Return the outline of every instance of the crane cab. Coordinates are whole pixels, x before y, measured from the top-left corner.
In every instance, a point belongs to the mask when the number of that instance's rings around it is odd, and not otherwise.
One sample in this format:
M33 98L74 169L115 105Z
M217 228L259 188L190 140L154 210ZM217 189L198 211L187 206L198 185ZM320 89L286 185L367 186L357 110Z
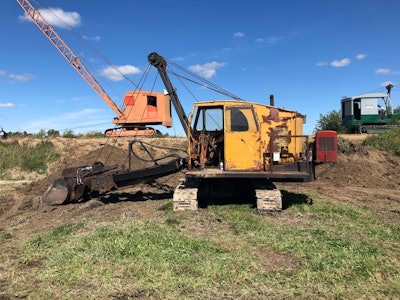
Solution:
M352 126L356 125L371 124L383 124L388 122L388 117L392 116L392 109L390 104L388 95L384 93L372 93L368 94L364 94L351 97L344 97L341 101L342 120L342 124Z
M154 129L147 126L156 125L161 125L168 128L172 126L171 101L169 97L163 93L159 92L153 92L142 90L128 91L124 96L124 108L121 114L112 121L116 126L120 126L122 130L120 131L109 130L105 135L112 136L151 136L155 134Z
M153 125L162 125L168 127L172 127L171 103L170 98L163 93L157 92L153 92L142 90L135 91L129 91L124 96L124 101L125 107L123 114L126 118L126 123Z
M304 116L296 112L265 105L242 101L233 101L226 100L222 101L202 102L195 103L190 117L191 129L191 140L189 150L189 168L195 170L213 169L223 167L223 171L242 172L267 172L271 170L273 164L278 163L293 162L304 157L303 139L295 137L302 135L302 128Z
M349 128L352 133L358 132L361 133L378 133L386 131L396 127L397 120L400 119L400 113L393 110L390 97L390 91L393 86L389 84L387 87L387 93L372 93L362 94L350 97L343 97L341 100L341 124Z

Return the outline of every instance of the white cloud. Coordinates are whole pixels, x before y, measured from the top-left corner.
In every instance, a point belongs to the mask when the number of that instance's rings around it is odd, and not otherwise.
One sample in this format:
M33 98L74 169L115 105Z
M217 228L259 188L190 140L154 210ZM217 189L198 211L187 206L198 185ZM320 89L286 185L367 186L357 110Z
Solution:
M380 68L374 71L376 72L374 73L379 74L386 75L391 73L391 70L389 69L384 68Z
M170 60L175 61L181 62L186 60L186 58L182 56L178 56L180 57L175 57Z
M245 34L241 32L235 32L234 35L234 37L239 38L244 38L245 36Z
M0 108L10 108L15 106L16 105L10 102L6 102L8 103L0 103Z
M390 69L384 68L378 68L380 69L376 69L375 72L376 74L385 75L400 75L400 71L394 71Z
M362 60L366 58L368 56L365 54L360 54L356 55L356 57L357 60Z
M83 36L83 37L85 40L99 42L101 39L101 37L99 36L87 37L89 36Z
M134 66L130 65L125 65L123 66L109 66L101 71L100 74L102 76L116 82L116 81L120 81L124 79L124 75L132 75L141 73L140 69Z
M13 80L13 81L22 82L26 82L31 80L35 78L35 76L31 74L27 73L23 74L10 74L7 76Z
M216 70L226 65L226 63L219 63L214 61L210 63L206 63L202 65L195 65L188 67L188 70L197 74L207 79L208 79L216 75Z
M325 62L318 62L316 65L320 67L323 66L327 66L328 64L333 67L343 67L348 66L351 62L352 61L348 58L342 58L344 59L335 60L329 63ZM362 60L366 58L368 56L365 54L358 54L354 57L358 60Z
M258 38L254 40L255 43L265 45L272 45L277 43L284 39L284 37L270 37L266 39L264 38Z
M344 59L336 60L332 61L330 64L331 66L336 67L343 67L349 65L350 63L351 62L349 58L342 58Z
M274 44L284 39L283 37L270 37L272 38L268 38L267 42L266 40L267 44Z
M66 12L60 8L50 8L46 9L38 9L39 12L44 19L53 26L56 27L66 28L71 27L77 27L81 25L81 16L76 12ZM31 18L26 15L18 17L24 21L32 21Z
M7 71L1 70L0 71L0 76L5 76L9 79L10 79L9 81L14 83L15 82L27 82L35 78L35 76L31 74L27 73L17 74L8 73Z

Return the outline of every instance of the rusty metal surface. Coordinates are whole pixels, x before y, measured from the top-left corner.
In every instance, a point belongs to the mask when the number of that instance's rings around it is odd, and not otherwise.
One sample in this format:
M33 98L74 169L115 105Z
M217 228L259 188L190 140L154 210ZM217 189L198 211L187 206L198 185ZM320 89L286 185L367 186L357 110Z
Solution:
M186 162L179 159L176 159L164 164L148 168L138 170L130 171L126 171L116 172L113 176L113 180L116 184L119 187L136 184L137 183L149 181L166 175L178 172L186 165Z
M69 196L69 191L67 183L63 178L61 178L56 180L49 186L45 192L42 197L42 200L45 204L50 205L60 205L67 201Z

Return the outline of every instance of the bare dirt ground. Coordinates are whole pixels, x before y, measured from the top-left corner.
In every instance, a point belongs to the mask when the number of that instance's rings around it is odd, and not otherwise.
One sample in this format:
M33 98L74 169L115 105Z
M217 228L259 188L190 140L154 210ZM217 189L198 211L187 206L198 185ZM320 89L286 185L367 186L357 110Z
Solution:
M183 174L179 173L164 177L150 185L142 184L118 190L105 196L82 203L58 206L47 206L41 202L41 196L51 182L60 175L63 168L92 164L95 160L112 164L127 165L128 140L109 141L105 147L106 139L66 139L60 138L52 140L61 155L60 159L49 167L49 174L33 181L0 181L0 233L6 238L0 249L10 261L17 259L22 244L35 236L63 224L83 220L103 222L120 220L129 217L141 219L156 219L161 217L160 208L172 199L173 190ZM355 135L340 138L339 161L335 167L316 181L311 183L280 183L278 187L286 191L321 197L334 201L343 202L370 208L384 220L400 225L400 158L360 145L365 136ZM185 150L186 142L183 138L147 139L146 142ZM134 161L136 169L145 166L144 162ZM24 143L35 143L35 140L27 138ZM159 154L165 153L163 149L158 149ZM285 218L284 210L280 218ZM292 222L288 216L286 222ZM3 280L0 276L0 288ZM0 274L3 270L0 263Z

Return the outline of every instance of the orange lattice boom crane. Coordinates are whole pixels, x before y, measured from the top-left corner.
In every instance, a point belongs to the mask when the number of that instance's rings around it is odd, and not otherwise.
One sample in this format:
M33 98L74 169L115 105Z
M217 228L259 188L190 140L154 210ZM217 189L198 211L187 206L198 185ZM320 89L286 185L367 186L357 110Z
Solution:
M68 62L101 98L107 103L117 116L112 122L115 124L115 128L106 130L106 136L149 136L154 135L155 130L147 126L151 125L162 125L168 127L172 127L172 119L170 102L170 98L162 93L141 90L129 91L124 95L124 110L120 109L101 86L79 58L63 40L53 27L28 0L17 0L18 3L40 30L50 41Z

